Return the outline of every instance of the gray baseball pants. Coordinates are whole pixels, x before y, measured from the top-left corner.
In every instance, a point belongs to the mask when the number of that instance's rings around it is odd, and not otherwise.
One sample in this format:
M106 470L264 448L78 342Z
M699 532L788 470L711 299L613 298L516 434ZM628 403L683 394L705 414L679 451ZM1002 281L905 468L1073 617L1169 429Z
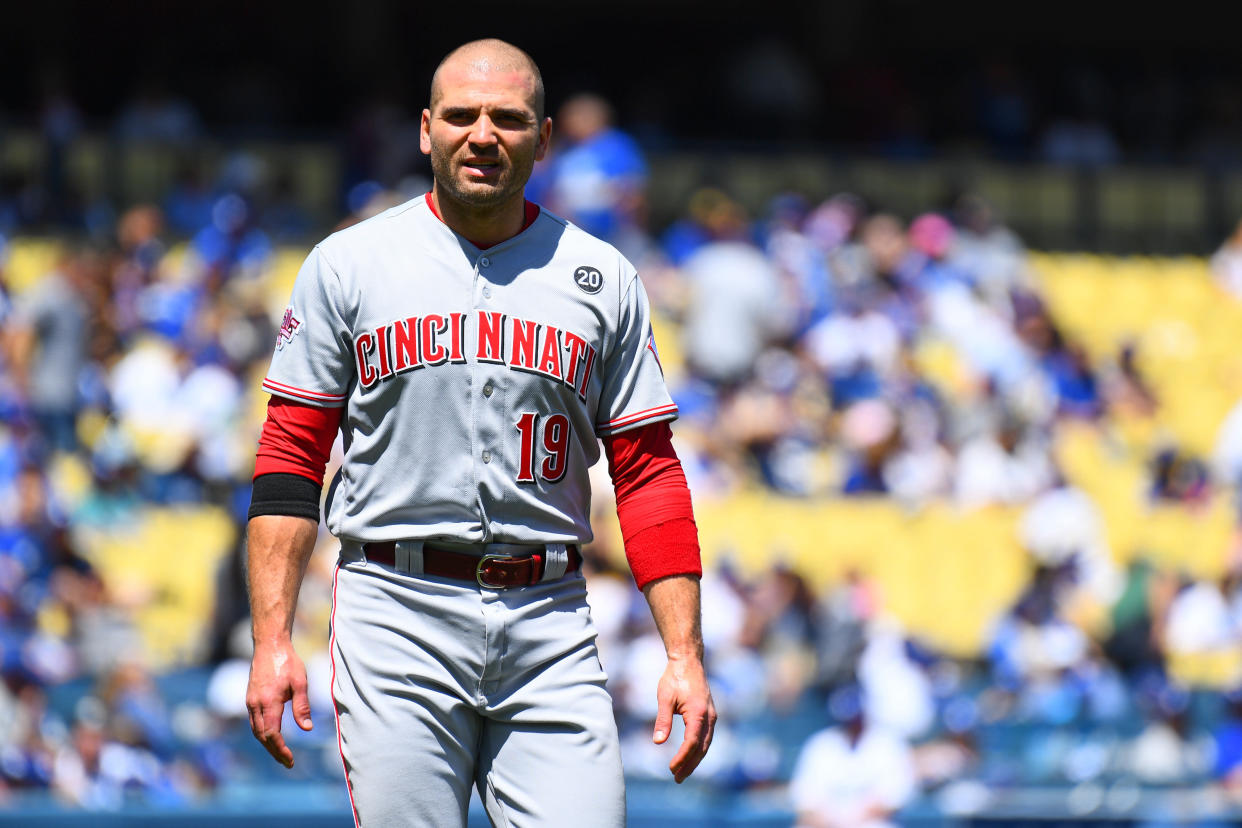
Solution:
M471 789L475 785L494 825L516 828L543 826L621 826L625 824L624 784L616 725L595 643L596 633L585 598L585 582L580 573L528 587L500 591L432 576L413 576L364 559L347 544L334 578L331 655L340 747L357 824L368 827L461 828L465 825Z

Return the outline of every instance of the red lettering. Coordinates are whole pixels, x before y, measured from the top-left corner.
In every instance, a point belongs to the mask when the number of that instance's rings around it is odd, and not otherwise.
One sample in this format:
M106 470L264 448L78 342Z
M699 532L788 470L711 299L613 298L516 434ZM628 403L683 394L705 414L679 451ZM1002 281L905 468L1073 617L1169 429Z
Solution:
M521 435L517 482L522 483L535 482L534 472L535 460L534 445L535 433L538 421L538 414L532 412L522 413L517 423L516 427Z
M567 369L564 376L564 382L571 387L576 387L578 364L584 359L587 343L583 338L569 331L564 331L565 342L570 351Z
M591 376L594 361L596 354L596 350L592 346L588 344L584 369L581 381L578 387L578 396L585 401L587 397L586 389Z
M540 467L541 476L550 483L556 483L563 477L568 466L567 459L570 431L569 419L563 414L557 413L549 417L544 428L543 444L547 454Z
M418 331L419 319L416 315L403 320L398 320L393 324L394 354L395 352L394 367L395 372L399 373L421 367L418 352Z
M479 311L478 317L479 335L478 347L476 357L480 361L486 362L503 363L504 335L503 330L505 315L499 312L491 312Z
M434 314L429 314L423 318L420 329L420 339L421 351L424 362L429 365L437 365L446 361L448 357L448 351L436 341L437 334L442 334L447 331L448 323L444 317Z
M360 335L355 343L359 380L362 387L367 388L375 384L379 378L378 373L367 361L367 354L375 349L374 334L367 332Z
M388 326L381 326L375 331L379 361L379 378L384 379L392 375L392 370L389 357L389 347Z
M463 352L464 334L466 314L458 312L450 314L451 324L451 340L449 361L455 363L462 363L466 362Z
M537 322L517 319L513 319L513 343L510 361L510 365L529 370L535 370L535 352L540 326Z
M538 366L540 372L559 380L562 375L560 333L558 329L548 325Z
M478 311L476 359L480 362L507 364L514 369L536 373L564 383L585 401L597 354L595 347L579 334L535 321L512 318L498 312ZM394 375L431 365L466 363L468 313L456 312L443 315L408 316L358 335L354 344L358 378L363 389Z

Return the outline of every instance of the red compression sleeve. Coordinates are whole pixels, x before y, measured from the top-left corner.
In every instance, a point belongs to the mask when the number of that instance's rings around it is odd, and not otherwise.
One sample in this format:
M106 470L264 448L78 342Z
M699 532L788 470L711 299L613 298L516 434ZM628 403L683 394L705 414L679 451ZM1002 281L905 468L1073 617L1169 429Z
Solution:
M671 575L702 575L701 557L690 495L683 470L671 443L671 430L666 422L659 422L602 438L616 495L618 516L628 560L637 585L641 589L654 580Z
M271 473L290 473L302 476L322 485L326 466L344 409L321 407L274 396L269 401L266 420L260 437L254 476Z

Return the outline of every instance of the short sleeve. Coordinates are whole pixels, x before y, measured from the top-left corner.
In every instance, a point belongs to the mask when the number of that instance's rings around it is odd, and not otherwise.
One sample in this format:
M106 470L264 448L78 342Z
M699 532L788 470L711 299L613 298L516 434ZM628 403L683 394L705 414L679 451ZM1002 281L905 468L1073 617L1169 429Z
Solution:
M349 344L349 330L340 279L317 246L306 259L296 278L290 303L282 317L270 367L262 388L275 395L324 407L343 406L354 381L355 371Z
M667 390L651 325L648 300L640 279L634 274L620 302L617 334L610 352L605 356L603 382L597 417L596 431L599 436L617 433L652 422L675 419L678 411Z

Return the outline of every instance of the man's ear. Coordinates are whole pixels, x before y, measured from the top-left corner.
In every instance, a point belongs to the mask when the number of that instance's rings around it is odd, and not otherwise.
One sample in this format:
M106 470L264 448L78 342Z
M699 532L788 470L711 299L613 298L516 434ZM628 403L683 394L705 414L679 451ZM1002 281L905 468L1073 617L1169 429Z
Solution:
M535 160L542 160L546 155L549 145L553 125L551 117L546 117L540 127L540 132L539 141L536 148Z
M429 133L431 114L429 109L423 109L420 124L420 149L423 154L429 155L431 150L431 142Z

